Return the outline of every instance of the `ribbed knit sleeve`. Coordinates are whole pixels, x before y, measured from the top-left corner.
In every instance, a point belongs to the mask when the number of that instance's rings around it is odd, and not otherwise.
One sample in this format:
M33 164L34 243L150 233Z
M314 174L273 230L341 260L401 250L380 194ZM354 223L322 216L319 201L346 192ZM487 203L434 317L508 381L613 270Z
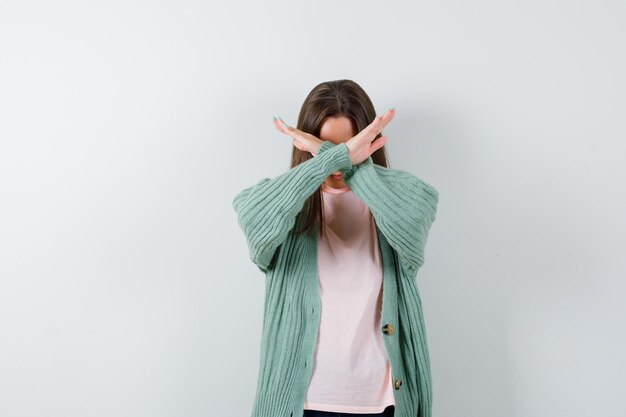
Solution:
M244 189L235 195L233 200L232 205L237 214L238 222L244 233L247 241L250 259L257 265L260 271L266 272L273 267L274 256L278 247L284 242L290 230L294 227L297 214L301 211L307 198L312 194L331 173L339 170L348 169L352 167L348 149L344 143L301 163L275 178L263 178L257 183Z
M415 276L419 268L424 262L424 256L425 246L430 228L436 217L439 194L435 188L418 177L404 170L386 168L374 163L371 156L364 161L356 165L342 169L343 179L357 197L367 205L372 213L380 230L384 234L392 248L398 253L401 263L411 276ZM320 147L319 157L333 150L335 145L330 143Z

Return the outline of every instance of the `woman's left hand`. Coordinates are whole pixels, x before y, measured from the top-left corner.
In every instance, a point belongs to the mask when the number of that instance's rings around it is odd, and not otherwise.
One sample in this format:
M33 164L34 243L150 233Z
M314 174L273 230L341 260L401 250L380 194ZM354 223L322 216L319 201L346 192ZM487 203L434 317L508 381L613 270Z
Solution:
M277 130L293 138L293 145L300 150L310 152L314 156L316 156L323 141L311 134L302 131L294 127L290 126L285 127L285 122L280 118L274 118L274 124Z

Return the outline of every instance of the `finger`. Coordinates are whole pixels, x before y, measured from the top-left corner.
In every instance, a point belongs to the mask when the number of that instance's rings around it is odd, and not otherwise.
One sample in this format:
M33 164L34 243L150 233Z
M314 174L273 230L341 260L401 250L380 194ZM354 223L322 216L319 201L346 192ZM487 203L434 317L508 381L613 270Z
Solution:
M279 117L278 118L274 118L273 123L277 130L282 133L288 134L287 130L284 125L285 125L284 121Z
M375 120L373 123L375 129L375 133L376 135L382 131L389 123L393 118L395 115L395 109L389 109Z
M274 119L274 124L277 130L282 133L295 139L300 139L302 138L301 131L296 128L287 125L287 128L285 125L287 124L280 117L275 120Z
M393 118L395 114L395 109L390 109L380 116L376 117L367 127L359 133L369 138L372 138L379 134L383 129Z
M388 140L387 136L382 135L382 136L375 140L371 143L370 154L376 151L381 148L386 144Z
M276 118L275 118L274 122L277 127L278 128L285 133L287 132L287 128L289 127L283 119L279 116Z
M285 133L289 134L293 134L294 132L299 130L287 124L282 118L283 117L278 116L278 120L279 124L283 129Z
M280 126L281 125L279 121L274 117L273 122L275 129L282 133L282 130Z
M286 134L294 139L294 144L298 149L303 151L308 152L315 156L315 154L309 150L307 144L311 144L311 141L316 140L321 143L322 141L314 136L310 134L303 132L297 128L292 126L287 125L279 115L274 121L276 128L282 133Z
M286 134L299 141L304 142L304 136L300 130L295 127L287 125L281 120L283 119L279 119L283 122L279 122L280 128L282 132Z

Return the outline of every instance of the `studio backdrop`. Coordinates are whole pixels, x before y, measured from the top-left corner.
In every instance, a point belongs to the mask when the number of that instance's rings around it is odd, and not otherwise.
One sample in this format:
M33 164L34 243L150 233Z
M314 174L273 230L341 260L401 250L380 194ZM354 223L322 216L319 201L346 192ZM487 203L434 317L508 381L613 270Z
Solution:
M293 141L275 130L272 115L295 126L301 105L311 88L324 81L350 79L368 91L378 115L395 105L396 117L385 130L390 167L409 171L439 190L438 210L416 281L424 311L432 371L434 417L621 417L626 409L625 249L626 107L626 7L623 1L372 1L262 2L170 1L0 1L0 417L250 417L257 383L266 277L252 262L232 204L235 194L265 177L274 178L290 168Z

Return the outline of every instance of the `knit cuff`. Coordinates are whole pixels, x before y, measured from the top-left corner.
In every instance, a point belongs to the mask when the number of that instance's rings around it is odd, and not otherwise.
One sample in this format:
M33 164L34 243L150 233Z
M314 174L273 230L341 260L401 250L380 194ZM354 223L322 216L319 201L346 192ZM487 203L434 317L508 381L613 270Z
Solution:
M318 151L317 155L321 154L322 152L335 146L337 145L332 142L328 141L323 141Z
M354 173L356 166L352 165L349 167L345 167L338 169L342 174L342 178L344 181L352 177ZM323 143L321 144L317 155L320 155L321 153L338 145L334 143L329 141L323 141ZM361 163L369 161L371 163L373 163L371 156ZM343 143L338 144L341 145L348 147ZM357 164L357 166L359 165L361 164Z

